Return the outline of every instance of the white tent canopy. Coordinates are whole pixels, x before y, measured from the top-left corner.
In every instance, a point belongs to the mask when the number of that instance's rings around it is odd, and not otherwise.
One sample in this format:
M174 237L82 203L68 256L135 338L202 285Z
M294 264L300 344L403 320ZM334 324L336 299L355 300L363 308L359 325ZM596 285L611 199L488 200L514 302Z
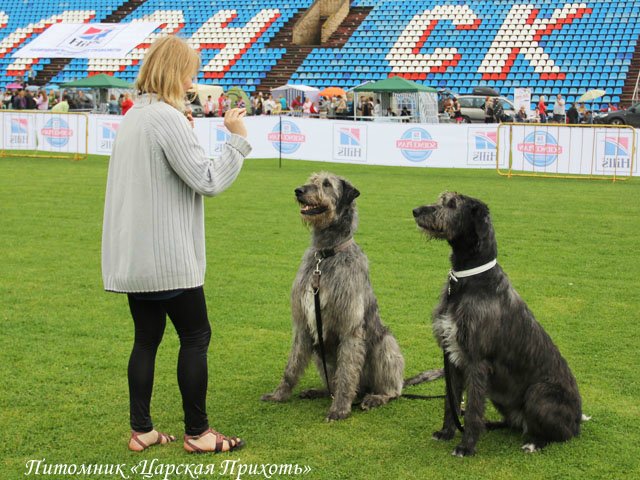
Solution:
M320 90L316 88L304 85L287 84L270 90L275 100L283 95L287 101L287 105L291 105L292 101L299 96L304 103L304 98L310 98L313 102L317 102Z
M223 88L217 85L203 84L194 84L193 86L198 93L198 97L202 106L206 103L208 95L212 95L212 100L217 102L218 97L223 93Z

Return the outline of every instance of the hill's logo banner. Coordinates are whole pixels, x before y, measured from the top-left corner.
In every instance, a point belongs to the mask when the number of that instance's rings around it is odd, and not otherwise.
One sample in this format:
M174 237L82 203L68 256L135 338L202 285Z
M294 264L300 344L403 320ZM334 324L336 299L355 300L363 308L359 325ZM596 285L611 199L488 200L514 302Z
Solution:
M4 126L4 142L5 148L14 149L31 149L35 148L35 136L33 118L31 115L23 115L9 114L9 116L5 117Z
M138 22L134 23L102 24L79 24L57 23L52 25L28 44L13 54L13 58L124 58L130 51L143 42L154 30L160 26L160 22Z
M97 139L98 143L97 148L97 152L104 154L110 154L120 125L120 121L100 121L97 125L98 132Z
M597 173L627 175L637 172L637 164L633 164L631 153L633 141L633 135L631 131L600 131L596 133L596 160L595 169Z
M366 127L355 127L351 125L339 124L333 124L333 160L357 162L366 162L367 157L366 150Z
M489 130L485 128L477 129L471 126L468 129L469 140L468 141L469 150L467 156L467 165L472 166L496 166L497 133L495 129Z
M224 145L230 139L230 134L226 128L223 123L212 123L215 127L215 142L213 152L214 156L221 156L224 149Z

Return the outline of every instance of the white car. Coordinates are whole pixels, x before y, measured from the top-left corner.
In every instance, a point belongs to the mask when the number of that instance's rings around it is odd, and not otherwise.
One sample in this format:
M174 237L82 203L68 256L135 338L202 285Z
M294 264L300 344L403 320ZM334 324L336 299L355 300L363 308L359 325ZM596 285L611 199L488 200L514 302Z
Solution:
M465 123L485 123L485 114L484 105L486 100L486 96L472 95L462 95L457 97L460 104L463 121ZM515 117L515 108L513 103L505 97L491 97L494 98L498 98L502 103L506 119L502 121L512 121Z

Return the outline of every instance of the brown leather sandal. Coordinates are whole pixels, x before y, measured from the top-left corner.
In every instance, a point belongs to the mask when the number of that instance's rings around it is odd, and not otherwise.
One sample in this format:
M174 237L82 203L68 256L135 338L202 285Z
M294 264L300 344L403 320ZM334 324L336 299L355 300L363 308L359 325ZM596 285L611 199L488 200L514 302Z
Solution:
M154 443L146 444L138 437L150 432L141 432L131 431L131 437L129 443L129 450L134 451L140 452L145 450L153 446L158 445L162 445L170 443L176 441L176 437L162 432L157 431L157 438ZM131 446L132 440L142 448L132 448Z
M241 448L245 445L244 441L237 437L227 437L216 431L210 428L198 436L184 435L184 449L190 453L219 453L230 452ZM192 443L192 440L197 440L210 433L216 436L216 441L215 448L212 450L205 450ZM224 441L227 441L228 449L224 450Z

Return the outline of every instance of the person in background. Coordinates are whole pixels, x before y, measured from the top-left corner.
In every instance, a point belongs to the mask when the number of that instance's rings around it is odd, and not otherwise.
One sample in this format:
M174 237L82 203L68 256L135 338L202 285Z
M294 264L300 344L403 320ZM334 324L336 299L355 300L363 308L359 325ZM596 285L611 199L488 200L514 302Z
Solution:
M576 103L573 103L566 113L567 123L570 124L576 124L580 123L580 121L579 117L580 117L578 109Z
M207 157L185 115L185 97L200 66L200 56L183 39L170 35L156 40L146 53L136 83L140 95L135 104L123 118L114 143L108 169L102 237L102 278L106 291L126 294L134 326L134 343L128 366L131 435L127 448L138 451L175 441L176 437L155 430L150 413L156 353L163 336L168 315L180 338L177 373L184 414L185 432L183 447L187 452L227 452L244 446L242 439L223 435L210 428L206 405L208 378L207 354L211 335L203 286L206 266L204 206L203 197L220 194L235 181L251 148L246 140L247 132L243 120L245 110L233 109L226 114L224 124L230 134L218 159L212 160Z
M134 103L131 97L131 93L126 92L120 106L122 115L126 115L127 112L133 107Z
M578 111L581 124L584 120L586 109L584 103L579 103L578 106Z
M300 96L296 96L296 98L292 101L291 105L291 109L295 112L300 112L302 109L303 104Z
M35 99L33 96L32 92L28 90L25 90L26 109L30 110L34 110L37 109L37 104Z
M326 119L328 116L328 110L329 102L327 98L323 96L321 96L318 101L318 105L319 117L320 118Z
M497 123L501 123L504 119L505 114L504 113L504 108L502 102L499 98L495 97L494 100L493 110L494 112L494 122Z
M45 92L46 91L40 90L37 94L37 96L35 100L37 110L44 111L48 110L49 108L49 100Z
M54 90L50 90L48 97L48 103L50 110L54 106L60 101L59 97Z
M588 110L586 110L583 118L582 123L589 124L593 124L593 115L592 111Z
M493 123L494 121L493 106L493 101L492 97L488 96L485 99L484 107L485 115L485 122L486 124Z
M91 110L94 108L94 104L92 100L81 90L78 91L77 104L77 108L83 110L88 111L86 110Z
M4 94L2 102L3 102L2 107L4 109L9 109L11 106L12 99L13 97L12 93L8 90L6 90Z
M69 105L69 95L65 92L62 97L62 100L55 105L51 108L51 112L61 113L65 113L69 111L70 106Z
M115 94L111 94L109 99L108 106L108 113L113 115L117 115L120 114L120 105L119 105L117 100Z
M288 109L286 97L282 96L279 98L280 108L282 113Z
M331 119L335 118L336 114L337 103L337 99L335 95L328 100L327 105L327 116L330 120Z
M540 107L536 106L533 113L532 117L530 118L530 122L533 123L541 123L540 120L540 115L539 108Z
M262 95L260 92L256 92L256 93L253 100L253 111L254 115L262 115L264 106L263 104L263 100Z
M370 121L373 111L373 106L371 102L365 97L361 97L361 105L360 109L365 121Z
M27 108L27 103L25 95L25 91L22 89L15 94L14 95L12 99L12 109L17 110L23 110Z
M353 118L354 114L354 105L353 94L348 92L347 97L347 115L349 118Z
M336 115L340 118L344 118L347 114L348 109L347 104L347 103L344 97L340 96L337 97L338 100L335 111Z
M205 103L203 107L205 117L206 117L210 118L215 116L215 104L213 100L211 95L208 95Z
M547 107L545 101L545 97L541 95L538 104L539 118L540 116L540 123L547 123L548 120L547 115Z
M304 102L302 106L302 112L304 116L309 117L312 112L313 103L311 99L308 97L306 97Z
M553 123L566 123L566 110L565 101L561 94L556 95L556 101L553 108Z
M527 121L527 113L524 105L521 105L518 111L516 112L515 117L515 122L522 123L526 123Z
M453 111L453 118L456 123L461 123L463 122L463 118L461 110L461 106L458 99L455 96L453 99L452 109Z
M276 107L276 103L273 99L272 95L271 94L267 94L266 100L264 102L264 113L267 115L271 115Z
M374 117L378 117L382 116L382 108L381 104L380 99L376 99L373 109L373 115Z
M225 110L225 99L226 97L224 93L221 93L217 100L218 104L218 108L217 113L219 117L223 117Z

